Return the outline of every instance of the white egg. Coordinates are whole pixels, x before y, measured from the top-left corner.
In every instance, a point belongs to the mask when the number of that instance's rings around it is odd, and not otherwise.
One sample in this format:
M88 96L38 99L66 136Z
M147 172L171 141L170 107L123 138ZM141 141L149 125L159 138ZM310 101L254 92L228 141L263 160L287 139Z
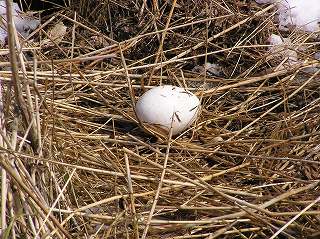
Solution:
M136 114L140 121L144 123L150 124L154 126L158 126L165 130L169 132L172 124L172 134L175 135L180 133L190 126L196 119L200 108L200 102L198 98L192 93L182 88L170 85L164 85L153 88L142 95L136 104Z

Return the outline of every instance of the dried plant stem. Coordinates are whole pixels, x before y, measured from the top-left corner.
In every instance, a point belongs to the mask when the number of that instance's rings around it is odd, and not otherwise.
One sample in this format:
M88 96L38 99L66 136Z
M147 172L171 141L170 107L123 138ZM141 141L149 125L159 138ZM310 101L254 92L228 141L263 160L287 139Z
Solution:
M44 226L46 222L50 216L52 212L52 208L54 208L62 196L65 190L73 176L76 171L76 169L72 169L74 170L71 172L69 177L65 183L65 184L62 189L61 191L50 208L45 218L37 232L36 235L37 236L39 235L40 231Z
M7 227L6 219L7 207L8 182L6 170L1 167L1 208L0 229L0 235L3 235L4 232ZM2 137L6 135L6 133L5 126L3 108L4 110L3 104L2 85L2 81L0 78L0 129L1 133L0 140L0 147L7 148L4 138ZM4 154L3 157L6 157L7 154Z
M135 208L135 204L133 188L132 183L130 168L129 162L127 154L124 154L125 163L126 167L127 176L129 193L130 199L131 210L133 215L133 226L134 234L136 239L139 239L139 235L138 220Z
M239 131L232 137L228 140L231 140L240 134L248 128L254 124L258 121L262 119L262 118L273 110L281 105L286 101L294 96L300 91L308 84L313 80L314 80L316 76L320 73L320 69L315 73L307 80L297 89L287 97L282 100L274 106L269 109L269 110L264 113L259 117L243 128Z
M157 205L164 178L166 173L167 166L169 155L171 143L172 133L172 124L169 131L167 147L165 155L164 160L163 168L161 174L157 190L156 191L151 209L150 209L148 217L146 223L141 239L145 239L147 235L149 229L150 223L154 213L156 206Z
M7 27L8 33L8 39L10 54L10 60L12 71L12 77L16 102L18 106L22 112L22 116L24 120L25 125L28 126L31 122L32 115L28 108L28 107L23 96L21 85L21 81L18 72L18 68L19 70L16 54L16 34L14 25L12 11L13 13L12 6L12 0L6 0ZM36 130L32 122L30 136L33 148L37 152L38 144Z
M167 34L167 30L169 27L170 22L173 14L174 10L175 9L177 0L173 0L172 3L172 4L164 30L162 33L161 37L161 41L160 41L158 50L156 54L156 58L155 59L154 64L157 64L159 60L160 56L162 59L163 49L163 45ZM149 76L149 81L147 85L150 85L153 74L154 74L155 68L152 68L152 69ZM156 2L155 0L154 2Z
M1 227L0 235L3 235L4 232L7 227L6 217L7 211L7 203L8 187L7 174L4 168L1 168L1 220L0 229Z
M207 39L208 40L200 43L199 43L190 49L176 56L169 60L175 60L180 58L203 46L208 43L217 38L222 36L232 30L240 26L257 17L263 14L276 6L276 4L272 4L258 12L255 13L252 17L248 17L243 20L219 33ZM155 69L159 69L161 67L165 65L164 62L162 65L155 68Z
M319 202L320 202L320 196L315 200L302 210L289 221L275 233L270 237L270 239L274 239L275 238L281 233L291 224L298 218L302 215L312 207Z
M1 159L1 165L7 172L12 178L12 179L16 181L19 185L32 199L36 204L42 210L46 213L48 213L48 210L32 191L29 188L20 178L13 169L9 166L7 162L4 161L3 156ZM65 230L53 215L49 214L50 216L50 218L57 228L68 238L72 238L69 233Z

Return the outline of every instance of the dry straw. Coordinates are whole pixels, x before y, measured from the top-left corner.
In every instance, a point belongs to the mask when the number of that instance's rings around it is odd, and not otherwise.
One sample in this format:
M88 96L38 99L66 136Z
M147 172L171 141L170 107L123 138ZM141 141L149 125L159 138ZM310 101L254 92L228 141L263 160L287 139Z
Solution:
M3 107L1 121L1 231L3 238L243 238L307 238L320 238L319 182L320 178L320 101L320 85L319 68L306 71L309 66L319 67L319 62L313 59L313 55L320 50L317 33L307 33L294 30L282 34L292 40L290 48L298 53L300 63L292 65L275 53L269 53L267 39L273 33L278 33L275 17L276 11L274 5L258 5L253 1L202 1L198 0L168 1L93 1L79 0L66 7L59 8L49 15L42 14L42 25L26 40L21 39L9 23L9 45L0 50L0 59ZM180 136L172 138L150 129L143 129L134 114L134 103L143 92L160 84L171 84L184 87L196 93L202 100L202 111L196 123ZM205 70L198 72L193 68L202 66L207 62L219 64L222 70L219 76L205 74ZM51 30L55 26L68 27L64 37L54 41Z

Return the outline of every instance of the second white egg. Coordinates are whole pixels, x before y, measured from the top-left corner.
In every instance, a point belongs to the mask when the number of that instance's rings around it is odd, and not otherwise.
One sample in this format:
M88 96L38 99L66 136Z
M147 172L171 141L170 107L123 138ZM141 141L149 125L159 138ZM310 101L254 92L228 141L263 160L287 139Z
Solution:
M199 112L200 106L200 102L196 95L193 94L193 93L182 88L170 85L164 85L153 88L142 95L136 104L136 114L141 122L151 124L151 125L160 127L168 132L172 124L172 134L175 135L180 133L189 127L196 119Z

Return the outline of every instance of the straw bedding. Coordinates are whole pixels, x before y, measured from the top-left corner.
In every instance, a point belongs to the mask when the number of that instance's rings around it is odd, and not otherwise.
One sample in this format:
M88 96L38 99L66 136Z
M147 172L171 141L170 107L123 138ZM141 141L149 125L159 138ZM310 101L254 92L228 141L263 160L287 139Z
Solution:
M312 56L320 49L317 35L294 30L280 33L293 39L290 48L296 51L302 63L291 65L280 55L269 51L267 40L272 33L278 33L274 5L258 5L253 1L167 1L163 3L136 1L93 1L79 0L42 17L42 24L30 41L25 41L17 73L20 77L22 87L16 87L17 81L13 82L8 53L1 55L2 98L4 103L3 112L1 159L2 175L6 172L6 184L2 184L2 200L6 200L4 215L8 227L3 233L9 238L43 238L47 235L56 238L269 238L315 238L320 237L319 177L320 167L319 148L320 136L319 71L305 72L303 68L320 65ZM140 127L135 117L132 105L147 89L161 84L171 84L187 88L198 95L202 103L202 109L197 121L187 132L170 140L147 132ZM63 21L67 32L60 42L48 37L49 29ZM201 67L207 62L218 64L221 68L219 75L208 75ZM23 105L27 110L27 118L23 112Z

